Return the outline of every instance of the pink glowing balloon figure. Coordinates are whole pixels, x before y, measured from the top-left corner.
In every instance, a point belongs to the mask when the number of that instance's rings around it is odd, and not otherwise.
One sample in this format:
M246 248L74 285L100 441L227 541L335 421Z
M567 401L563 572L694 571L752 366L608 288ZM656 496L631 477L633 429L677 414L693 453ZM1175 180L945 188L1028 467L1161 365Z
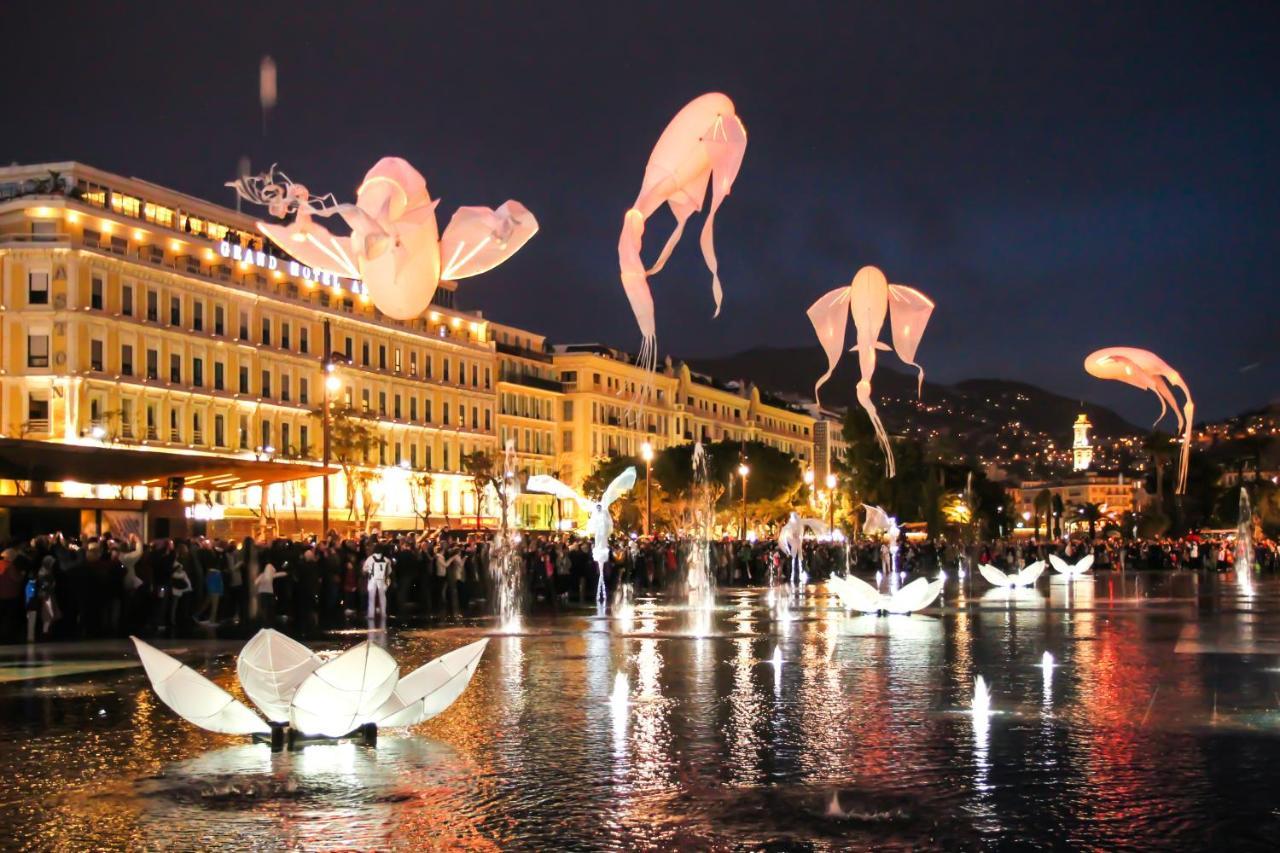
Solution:
M701 210L710 183L711 203L699 241L711 276L717 316L723 298L713 240L713 224L717 210L729 192L739 170L746 147L746 132L731 100L721 93L709 93L694 99L677 114L661 135L649 159L640 192L631 208L626 212L618 247L622 283L643 336L639 363L651 370L656 364L656 332L653 303L647 277L661 271L681 237L686 222L693 212ZM665 203L675 217L676 226L653 266L646 270L640 256L646 220Z
M331 194L318 198L274 168L265 175L246 178L231 184L244 199L267 206L272 215L282 218L293 212L294 222L284 225L257 222L258 229L295 259L314 269L362 281L366 292L381 312L395 319L413 319L427 309L441 279L455 280L486 272L509 258L536 233L538 225L532 214L521 204L511 199L495 209L465 206L457 211L441 237L434 212L438 202L430 197L424 177L402 158L385 157L370 169L357 191L355 204L338 203ZM312 218L339 214L351 229L350 236L335 236Z
M1086 372L1099 379L1117 380L1156 394L1161 404L1161 412L1153 427L1161 421L1171 408L1174 412L1181 435L1181 448L1176 493L1183 494L1186 488L1194 413L1194 404L1188 387L1180 374L1162 359L1150 351L1126 347L1110 347L1095 351L1086 358L1084 364ZM1175 387L1183 392L1185 402L1180 409L1173 391Z
M890 318L893 347L900 359L918 370L918 394L922 391L924 371L915 361L916 351L935 305L928 297L911 287L888 283L883 273L876 267L868 266L859 270L850 285L829 292L814 303L807 312L828 359L828 370L815 383L815 400L821 386L830 378L838 363L844 345L848 318L852 315L858 341L852 349L859 354L860 379L856 386L857 400L868 414L886 459L888 477L895 476L895 463L888 437L871 397L871 379L875 369L877 350L890 350L879 339L887 314Z

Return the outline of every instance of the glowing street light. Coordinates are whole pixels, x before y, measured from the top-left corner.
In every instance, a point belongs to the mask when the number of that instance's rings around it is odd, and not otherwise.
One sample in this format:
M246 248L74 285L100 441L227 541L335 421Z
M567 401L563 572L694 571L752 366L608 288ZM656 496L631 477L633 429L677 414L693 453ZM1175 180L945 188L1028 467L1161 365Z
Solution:
M323 386L322 425L322 464L325 470L322 480L322 525L321 538L327 538L329 531L330 489L331 435L331 397L341 389L341 380L336 374L336 366L338 362L348 362L347 356L332 351L332 338L330 321L326 318L323 323L322 367L325 375Z
M741 516L740 535L740 539L746 540L746 509L748 474L750 470L744 459L740 464L737 469L742 481Z

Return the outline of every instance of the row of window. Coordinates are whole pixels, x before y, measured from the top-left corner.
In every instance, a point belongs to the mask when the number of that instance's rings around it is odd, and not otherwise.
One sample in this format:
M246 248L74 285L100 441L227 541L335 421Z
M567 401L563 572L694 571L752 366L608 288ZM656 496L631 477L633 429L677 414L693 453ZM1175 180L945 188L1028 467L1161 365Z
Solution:
M256 328L252 328L250 311L241 309L237 317L237 339L244 341L254 341L263 346L276 346L284 350L293 350L295 323L262 315ZM349 363L404 374L406 366L405 348L364 340L359 340L359 362L356 361L356 338L348 334L344 340L344 354ZM144 287L126 280L119 285L119 312L126 317L142 316L149 323L161 323L162 294L158 288ZM206 332L206 301L195 297L169 294L167 305L167 325L197 332ZM455 360L441 357L441 379L446 382L456 381L458 385L487 389L492 388L492 368L460 358ZM49 305L49 272L33 271L28 274L28 303L32 305ZM423 378L433 378L434 367L432 355L411 348L407 354L407 375L417 378L421 364ZM90 286L90 307L95 310L107 310L107 282L104 273L93 272ZM227 332L227 311L225 305L214 303L208 329L214 336L225 336ZM311 353L311 326L299 321L296 325L298 353ZM139 293L143 294L143 305L136 305Z

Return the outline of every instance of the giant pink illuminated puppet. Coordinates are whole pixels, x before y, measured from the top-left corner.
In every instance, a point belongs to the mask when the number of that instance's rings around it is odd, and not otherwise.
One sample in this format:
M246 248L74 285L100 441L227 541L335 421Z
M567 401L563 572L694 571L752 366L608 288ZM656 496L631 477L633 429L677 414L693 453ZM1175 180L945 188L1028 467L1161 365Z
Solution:
M716 212L736 179L746 147L746 132L731 100L721 93L709 93L694 99L677 114L661 135L650 157L639 194L631 208L626 212L618 247L622 283L643 336L639 364L652 370L656 363L656 332L653 301L647 277L661 271L682 235L685 224L693 212L701 210L710 182L711 204L699 239L704 258L711 274L717 316L723 298L713 240L713 226ZM640 257L646 220L664 204L668 205L677 223L654 265L647 271Z
M887 314L891 322L893 348L901 360L918 370L918 394L922 389L924 371L915 361L916 351L935 304L921 292L905 285L889 284L881 270L867 265L858 271L850 285L829 292L814 303L807 312L828 359L828 370L815 383L815 401L819 389L832 375L843 352L848 319L852 316L856 330L857 342L852 349L858 353L860 370L856 391L857 400L868 414L886 459L888 477L895 476L895 463L888 437L871 397L871 381L876 365L876 350L890 350L879 339Z
M434 212L439 200L430 198L424 177L402 158L384 157L370 169L357 191L355 204L338 203L331 194L318 198L274 168L265 175L245 178L230 184L244 199L267 206L272 215L281 218L294 214L291 224L256 223L259 230L296 260L317 270L362 281L367 294L382 313L396 319L413 319L427 309L441 279L455 280L486 272L508 259L535 234L539 226L531 213L517 201L509 200L497 208L459 207L441 237ZM312 217L339 214L351 230L350 236L335 236Z
M1084 367L1089 374L1100 379L1118 380L1156 394L1161 404L1161 412L1156 424L1162 420L1170 407L1175 412L1182 443L1180 457L1176 493L1183 494L1186 488L1194 413L1194 404L1188 387L1180 374L1162 359L1150 351L1126 347L1110 347L1095 351L1085 359ZM1183 392L1185 402L1180 409L1173 393L1175 387Z

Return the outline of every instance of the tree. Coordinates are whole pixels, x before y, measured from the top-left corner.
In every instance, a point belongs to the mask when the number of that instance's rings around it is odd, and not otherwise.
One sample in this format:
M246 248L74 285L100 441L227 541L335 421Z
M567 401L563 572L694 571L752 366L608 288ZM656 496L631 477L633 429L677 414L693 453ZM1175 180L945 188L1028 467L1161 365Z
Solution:
M485 450L478 449L471 453L463 455L460 460L462 471L471 477L475 494L475 528L480 529L485 494L484 488L491 485L500 493L500 482L494 472L501 469L501 463Z
M1088 533L1090 541L1096 539L1097 523L1105 517L1101 503L1085 502L1076 506L1076 512L1077 520L1086 522L1088 525Z
M1164 466L1174 457L1173 437L1165 433L1153 430L1143 441L1143 448L1149 454L1155 477L1155 497L1159 510L1163 512L1164 502Z
M476 529L479 529L485 502L491 490L499 504L499 525L505 529L508 521L510 500L510 493L506 487L507 472L503 455L479 449L471 453L463 455L460 461L463 472L471 477L476 497ZM514 472L510 472L510 476L514 477Z
M346 487L348 519L354 518L357 502L357 495L371 496L372 472L363 470L373 449L380 442L375 425L350 407L331 408L329 422L330 454L332 459L337 462L343 471ZM367 500L363 508L366 527L372 513ZM317 410L311 415L323 424L323 411Z
M1054 495L1047 489L1042 489L1037 494L1034 500L1034 508L1036 515L1035 523L1036 537L1040 536L1041 517L1045 522L1046 535L1050 535L1052 528L1050 521Z
M741 508L741 480L737 470L744 457L748 465L748 516L765 526L786 515L803 485L799 466L789 454L759 442L718 441L702 446L707 458L707 484L716 508L736 519ZM674 527L691 523L694 495L692 456L695 445L681 444L658 451L652 462L654 520L667 519ZM581 492L589 499L600 495L615 478L631 465L637 469L637 486L615 503L619 527L626 528L634 517L637 521L643 517L645 465L638 457L617 455L601 459L583 482Z
M423 471L411 477L409 483L409 491L411 503L416 517L422 518L424 528L430 527L431 504L434 482L432 474L428 471Z

